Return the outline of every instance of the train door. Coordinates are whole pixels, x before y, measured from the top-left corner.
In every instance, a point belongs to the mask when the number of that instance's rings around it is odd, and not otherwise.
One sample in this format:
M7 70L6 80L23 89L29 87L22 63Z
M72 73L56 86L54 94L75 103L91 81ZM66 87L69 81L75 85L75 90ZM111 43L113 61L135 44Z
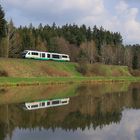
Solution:
M47 58L51 58L50 54L48 52L47 57Z
M45 58L45 53L41 53L41 58Z

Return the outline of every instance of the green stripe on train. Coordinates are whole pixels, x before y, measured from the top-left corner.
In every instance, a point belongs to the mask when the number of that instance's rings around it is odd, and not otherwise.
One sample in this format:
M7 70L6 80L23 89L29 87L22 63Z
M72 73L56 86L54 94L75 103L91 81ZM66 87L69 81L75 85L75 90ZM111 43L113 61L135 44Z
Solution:
M42 60L51 60L61 62L66 62L68 60L62 60L56 59L50 58L52 59L46 58L33 58L31 59Z

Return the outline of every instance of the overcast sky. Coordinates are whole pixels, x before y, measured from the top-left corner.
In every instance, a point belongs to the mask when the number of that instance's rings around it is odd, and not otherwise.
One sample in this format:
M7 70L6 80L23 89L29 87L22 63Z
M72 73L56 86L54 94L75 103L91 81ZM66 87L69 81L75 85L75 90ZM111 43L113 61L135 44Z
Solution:
M95 25L100 26L102 26L106 29L117 32L120 32L123 37L125 45L126 44L136 44L136 43L140 44L140 0L0 0L0 2L5 12L6 18L8 21L12 18L13 21L16 26L23 25L27 25L27 26L31 23L36 26L40 23L44 25L46 24L50 24L50 25L54 22L58 25L63 25L67 23L71 23L71 24L75 23L79 25L85 24L92 27Z

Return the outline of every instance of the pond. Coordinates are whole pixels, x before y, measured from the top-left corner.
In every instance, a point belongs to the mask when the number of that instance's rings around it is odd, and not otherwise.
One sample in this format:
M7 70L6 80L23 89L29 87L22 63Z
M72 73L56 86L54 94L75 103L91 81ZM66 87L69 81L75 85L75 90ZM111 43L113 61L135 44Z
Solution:
M34 86L16 87L6 87L8 88L0 87L0 140L67 140L132 140L140 140L140 83L97 83L95 84L82 84L56 85L40 86L32 87Z

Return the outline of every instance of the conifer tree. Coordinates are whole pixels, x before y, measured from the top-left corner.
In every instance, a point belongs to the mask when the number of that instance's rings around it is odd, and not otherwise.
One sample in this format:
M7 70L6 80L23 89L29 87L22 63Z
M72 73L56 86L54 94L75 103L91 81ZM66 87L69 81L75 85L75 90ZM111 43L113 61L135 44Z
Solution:
M6 35L6 22L5 17L4 19L5 14L0 4L0 41L2 38L3 37Z
M7 49L6 48L7 44L6 40L5 36L6 38L6 25L5 14L0 4L0 56L4 56L3 57L5 56L5 52L8 52L6 51Z

